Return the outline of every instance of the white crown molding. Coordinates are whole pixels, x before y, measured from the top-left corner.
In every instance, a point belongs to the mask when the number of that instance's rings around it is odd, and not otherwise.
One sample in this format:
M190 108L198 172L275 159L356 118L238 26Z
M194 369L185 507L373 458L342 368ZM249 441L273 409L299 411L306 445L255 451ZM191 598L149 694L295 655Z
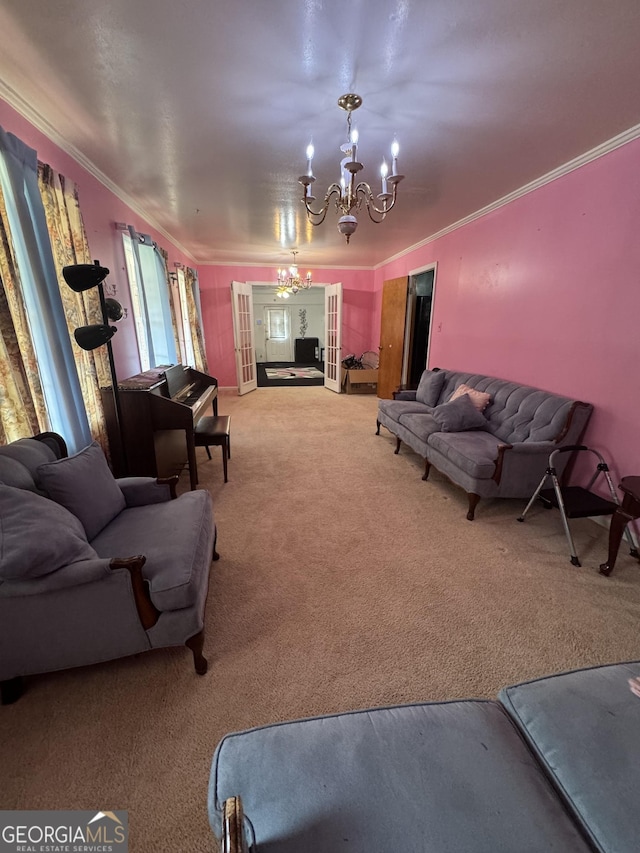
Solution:
M640 123L585 153L562 165L518 189L433 234L428 237L390 257L373 268L377 270L442 237L538 189L640 137Z
M61 135L47 120L36 111L19 95L4 82L0 79L0 97L4 100L24 118L28 121L95 178L114 195L140 216L179 250L197 264L195 257L186 249L131 197L102 172L78 149Z
M368 271L375 271L500 208L640 137L640 123L516 190L399 252L374 266L313 265L314 269ZM16 92L0 79L0 97L73 159L119 199L151 225L197 266L226 266L263 267L271 265L265 262L199 261L133 199L103 173L78 149L66 139Z
M287 261L259 262L252 262L244 261L206 261L198 262L198 265L204 267L208 266L223 267L237 267L258 268L271 267L279 263L286 265ZM356 271L373 271L377 267L369 266L348 266L298 263L298 267L309 267L313 270L323 269L345 271L351 270Z

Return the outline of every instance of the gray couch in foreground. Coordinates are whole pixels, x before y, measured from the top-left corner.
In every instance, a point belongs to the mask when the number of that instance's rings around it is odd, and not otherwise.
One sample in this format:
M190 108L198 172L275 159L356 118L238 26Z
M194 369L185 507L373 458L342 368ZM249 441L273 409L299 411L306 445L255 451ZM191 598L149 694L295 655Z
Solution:
M3 704L19 697L22 676L86 665L163 647L186 645L192 650L196 672L204 675L208 664L203 655L204 617L211 561L218 557L214 549L216 532L210 494L200 489L175 497L175 480L164 482L144 477L114 479L101 448L95 443L69 458L62 438L50 433L0 446L0 678Z
M521 384L483 375L435 368L424 371L417 391L399 391L393 400L380 400L377 419L377 435L382 424L396 437L396 454L403 442L425 459L425 481L432 465L468 494L468 519L472 521L479 498L530 498L544 474L550 453L563 446L579 444L593 409L589 404ZM468 394L450 400L462 384L477 392L475 406ZM558 460L557 472L560 477L569 460L569 452ZM479 412L482 402L487 406Z
M637 813L640 784L640 700L629 692L628 678L640 676L640 661L569 672L504 688L496 701L468 700L389 707L287 722L227 735L216 748L210 777L209 816L215 836L231 839L221 849L240 852L244 833L250 849L272 853L334 853L339 850L351 853L574 853L636 853L640 848L640 824ZM238 818L238 804L244 806L244 821Z

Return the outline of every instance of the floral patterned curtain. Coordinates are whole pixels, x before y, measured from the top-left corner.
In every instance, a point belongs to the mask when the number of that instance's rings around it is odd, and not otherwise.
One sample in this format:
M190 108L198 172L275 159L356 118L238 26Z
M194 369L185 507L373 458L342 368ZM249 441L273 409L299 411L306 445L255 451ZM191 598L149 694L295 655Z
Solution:
M171 319L176 351L177 355L181 353L181 349L178 330L177 318L171 288L171 281L169 267L168 252L162 248L158 246L157 250L161 257L164 265L164 271L170 310Z
M20 278L10 234L4 198L0 188L0 443L5 444L23 437L29 437L41 431L48 431L50 426L45 406L36 358L21 289Z
M202 325L199 308L195 295L198 287L197 271L187 267L184 271L185 275L186 293L188 316L192 334L192 340L195 362L195 369L208 374L208 370Z
M47 165L38 162L38 181L44 207L46 220L68 328L72 339L74 330L81 326L103 322L97 287L81 293L76 293L64 283L62 268L67 265L92 262L85 230L79 206L76 186ZM73 352L92 437L107 451L108 443L103 407L99 388L111 384L107 350L104 346L91 351L84 351L74 343Z

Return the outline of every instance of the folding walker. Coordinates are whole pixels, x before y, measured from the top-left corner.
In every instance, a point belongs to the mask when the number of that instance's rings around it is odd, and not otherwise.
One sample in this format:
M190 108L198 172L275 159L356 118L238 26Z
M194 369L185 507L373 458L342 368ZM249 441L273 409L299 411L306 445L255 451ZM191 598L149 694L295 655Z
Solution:
M536 500L540 500L546 509L559 508L571 556L570 561L575 566L581 567L568 523L568 518L580 518L598 516L613 515L620 505L609 471L608 465L600 453L583 445L570 445L555 450L549 455L548 466L540 483L518 520L523 523L526 515ZM596 470L586 488L578 486L560 486L554 462L558 453L585 451L594 454L599 460ZM613 500L608 500L590 491L600 473L603 473ZM625 535L629 543L631 555L637 558L640 555L629 524L625 530ZM551 478L552 488L543 488L547 479Z

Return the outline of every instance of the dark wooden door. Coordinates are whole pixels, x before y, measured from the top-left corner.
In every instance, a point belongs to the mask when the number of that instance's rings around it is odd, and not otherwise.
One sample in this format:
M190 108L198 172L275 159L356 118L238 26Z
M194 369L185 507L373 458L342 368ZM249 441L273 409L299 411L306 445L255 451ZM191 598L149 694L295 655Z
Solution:
M408 280L406 276L384 282L382 300L380 340L380 357L378 374L377 397L384 399L391 399L393 392L401 382L402 372L407 302Z

